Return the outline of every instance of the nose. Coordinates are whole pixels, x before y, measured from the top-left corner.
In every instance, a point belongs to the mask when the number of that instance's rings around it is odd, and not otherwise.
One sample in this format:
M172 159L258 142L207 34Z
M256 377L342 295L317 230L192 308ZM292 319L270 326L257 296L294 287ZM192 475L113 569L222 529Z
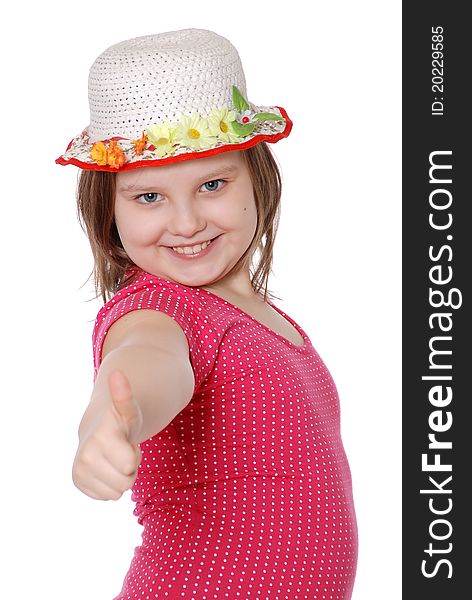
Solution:
M168 229L171 234L175 236L182 236L182 238L190 238L195 237L195 234L206 228L206 220L199 210L197 201L191 198L185 199L180 198L177 202L173 202L170 216L168 224Z

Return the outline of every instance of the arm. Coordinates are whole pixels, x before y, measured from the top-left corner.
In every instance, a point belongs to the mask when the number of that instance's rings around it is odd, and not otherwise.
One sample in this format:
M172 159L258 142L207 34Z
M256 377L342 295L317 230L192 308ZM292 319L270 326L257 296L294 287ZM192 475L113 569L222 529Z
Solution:
M106 411L111 409L111 400L108 388L108 376L114 369L120 369L128 378L133 394L143 413L143 426L135 443L139 443L151 437L166 427L191 400L194 388L194 376L189 357L188 345L185 335L179 325L170 317L158 311L143 309L126 314L116 321L107 333L103 347L101 364L97 376L89 405L86 410L79 427L79 439L86 435L89 427Z

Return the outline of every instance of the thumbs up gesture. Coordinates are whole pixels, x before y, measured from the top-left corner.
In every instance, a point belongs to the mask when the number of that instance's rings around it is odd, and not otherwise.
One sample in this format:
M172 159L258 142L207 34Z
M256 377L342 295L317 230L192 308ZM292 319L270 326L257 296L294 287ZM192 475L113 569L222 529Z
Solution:
M126 490L132 487L137 475L137 470L142 458L141 452L136 442L143 423L143 416L139 404L133 396L130 384L125 374L119 370L113 370L108 377L108 389L111 401L107 403L106 408L89 428L85 436L81 438L74 462L72 473L72 478L75 486L90 497L103 500L118 500Z
M114 409L118 423L128 441L133 444L136 440L143 423L142 413L139 405L133 397L131 388L128 380L124 373L119 370L115 370L109 375L108 382L112 403L112 408Z

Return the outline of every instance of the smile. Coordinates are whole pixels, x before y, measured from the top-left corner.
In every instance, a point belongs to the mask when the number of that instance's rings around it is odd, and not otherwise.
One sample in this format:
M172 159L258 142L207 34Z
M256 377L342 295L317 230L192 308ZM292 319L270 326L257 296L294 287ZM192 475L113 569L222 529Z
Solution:
M179 247L166 247L170 254L174 257L178 259L189 260L193 260L197 258L206 256L211 250L219 238L221 236L218 236L215 238L193 246Z
M211 242L211 240L210 240L203 242L203 243L192 246L178 247L172 247L173 250L181 254L195 254L205 249Z

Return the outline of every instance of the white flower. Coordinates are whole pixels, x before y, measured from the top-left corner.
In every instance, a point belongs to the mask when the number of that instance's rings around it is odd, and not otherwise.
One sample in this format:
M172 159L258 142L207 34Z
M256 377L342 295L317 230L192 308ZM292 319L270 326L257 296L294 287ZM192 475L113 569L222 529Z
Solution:
M250 110L246 110L242 113L238 114L236 119L239 123L245 125L243 124L254 123L258 120L254 118L255 112L256 111Z

